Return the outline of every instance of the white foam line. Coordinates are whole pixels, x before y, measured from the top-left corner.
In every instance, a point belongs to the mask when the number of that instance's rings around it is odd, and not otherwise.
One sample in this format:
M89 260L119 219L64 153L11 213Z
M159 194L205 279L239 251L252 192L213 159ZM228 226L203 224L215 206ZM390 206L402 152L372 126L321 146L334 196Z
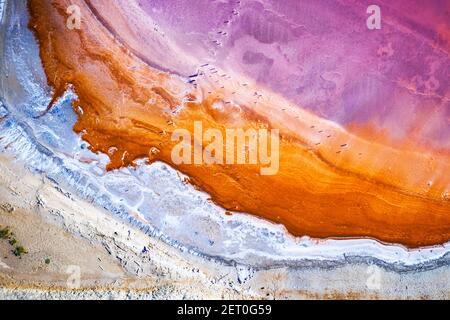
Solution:
M5 0L0 0L0 23L2 22L3 18L3 14L5 7Z

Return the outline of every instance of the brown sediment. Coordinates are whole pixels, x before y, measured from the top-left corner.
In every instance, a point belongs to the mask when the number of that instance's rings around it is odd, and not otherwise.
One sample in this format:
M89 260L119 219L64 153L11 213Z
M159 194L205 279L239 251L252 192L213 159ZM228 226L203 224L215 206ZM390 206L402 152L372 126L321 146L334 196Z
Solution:
M210 194L213 200L228 210L247 212L284 225L293 235L306 235L319 238L334 237L372 237L386 242L399 243L412 247L439 244L450 240L450 203L448 194L450 165L449 156L437 153L420 153L362 139L329 122L291 106L281 98L270 92L264 92L264 98L255 100L252 84L240 85L222 78L220 86L213 81L199 80L197 88L166 72L156 69L141 59L142 52L137 53L128 47L123 37L118 40L111 31L112 26L106 27L91 9L97 2L69 1L29 0L29 7L31 15L30 26L40 43L40 54L49 84L55 89L55 99L69 83L79 97L73 106L79 118L73 129L89 143L92 151L106 153L110 158L109 170L131 165L139 158L166 162L190 177L190 182ZM177 127L193 132L193 121L202 121L204 128L254 128L267 127L280 129L282 138L280 142L280 168L278 174L271 176L260 175L259 167L252 165L175 165L171 158L171 150L177 142L171 140L171 134ZM80 6L83 13L81 30L70 30L64 25L67 18L65 8L74 3ZM231 92L236 92L233 96L237 104L226 103ZM216 102L223 102L223 108L214 108ZM118 19L116 30L122 27ZM156 148L158 152L150 153L151 148Z

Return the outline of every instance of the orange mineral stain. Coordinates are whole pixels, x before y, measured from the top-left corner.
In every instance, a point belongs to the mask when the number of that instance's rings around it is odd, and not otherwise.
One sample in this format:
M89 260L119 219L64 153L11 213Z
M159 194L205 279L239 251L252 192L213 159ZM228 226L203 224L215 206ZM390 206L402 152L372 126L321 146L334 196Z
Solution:
M91 151L105 153L110 159L108 170L134 165L134 161L140 158L167 163L189 176L189 182L208 193L215 202L230 211L242 211L282 224L294 235L327 238L370 237L386 242L399 243L412 247L440 244L450 240L450 200L448 195L450 183L450 163L448 155L435 152L416 152L410 148L393 147L373 139L352 134L331 122L304 111L273 93L256 88L249 80L236 76L231 79L217 75L198 80L196 88L169 71L161 69L145 60L143 56L152 56L152 52L140 52L126 22L118 16L114 25L106 23L107 19L94 9L98 1L30 0L29 7L31 15L30 26L39 42L41 57L49 85L55 89L55 101L70 84L79 98L72 105L79 118L74 128L90 145ZM279 128L281 133L279 173L271 176L261 175L257 165L175 165L171 158L171 150L177 142L171 140L171 134L177 127L193 132L194 121L202 121L204 128L215 128L224 132L226 128ZM77 30L66 29L66 8L72 4L78 5L83 13L81 29ZM118 36L114 30L123 29L130 39ZM112 20L115 16L115 7L105 13ZM256 91L263 96L255 98Z

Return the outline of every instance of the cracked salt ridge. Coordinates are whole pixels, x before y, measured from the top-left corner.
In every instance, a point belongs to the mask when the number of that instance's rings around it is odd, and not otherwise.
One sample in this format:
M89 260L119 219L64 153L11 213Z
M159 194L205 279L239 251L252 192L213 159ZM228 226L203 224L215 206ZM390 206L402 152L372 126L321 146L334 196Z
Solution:
M71 129L77 118L70 104L75 95L69 91L61 98L53 109L42 118L35 118L43 111L50 100L51 90L47 87L44 74L39 60L38 49L33 37L27 28L27 17L14 15L15 10L21 12L24 2L10 2L8 17L14 17L13 27L8 30L5 70L9 77L0 74L2 98L6 105L15 105L13 109L0 108L1 118L0 131L3 138L0 142L0 148L14 155L32 171L43 173L60 187L64 187L101 206L149 234L185 252L231 265L244 264L258 268L295 266L308 267L333 267L347 263L372 262L389 269L400 271L431 269L450 264L450 242L442 246L411 250L395 245L385 245L370 239L338 240L323 240L318 243L308 237L296 238L289 235L284 228L249 215L235 214L231 217L225 216L223 209L209 202L207 195L183 183L183 175L163 163L156 163L150 166L141 164L136 170L127 168L106 173L105 166L108 160L105 155L95 155L80 146L87 146ZM145 225L128 214L138 210L150 222ZM133 183L141 194L133 199L125 187ZM76 157L90 157L90 164L79 162ZM8 85L12 78L17 86L12 90ZM165 198L157 197L159 193L167 193ZM180 216L179 208L187 208ZM129 201L124 202L120 203L120 197ZM212 232L209 237L203 235L208 232Z

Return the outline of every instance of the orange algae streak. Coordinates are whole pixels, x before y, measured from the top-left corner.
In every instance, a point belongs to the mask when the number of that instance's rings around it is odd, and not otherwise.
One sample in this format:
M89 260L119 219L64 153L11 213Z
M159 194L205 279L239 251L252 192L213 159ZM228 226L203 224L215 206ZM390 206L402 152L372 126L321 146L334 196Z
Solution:
M450 240L450 203L448 194L450 162L446 155L418 153L372 142L350 134L332 123L294 108L281 112L282 98L269 93L255 105L251 86L246 86L235 94L241 103L239 107L226 103L226 98L236 91L227 87L219 88L207 83L200 83L197 90L170 74L150 66L122 42L115 38L83 1L65 1L29 0L31 17L30 26L40 43L40 53L49 84L55 89L55 99L70 84L79 98L72 106L79 117L74 129L90 144L91 151L106 153L110 158L109 170L131 165L139 158L166 162L190 177L190 182L210 194L213 200L227 210L247 212L284 225L292 234L322 238L331 237L370 237L411 247L439 244ZM259 174L259 167L250 165L173 165L171 158L171 150L175 143L171 141L171 134L177 127L193 131L193 121L202 121L205 128L255 128L266 127L280 128L282 138L280 142L280 168L277 175L263 176ZM66 8L74 3L81 7L84 14L80 31L66 29ZM223 108L214 107L219 102Z

